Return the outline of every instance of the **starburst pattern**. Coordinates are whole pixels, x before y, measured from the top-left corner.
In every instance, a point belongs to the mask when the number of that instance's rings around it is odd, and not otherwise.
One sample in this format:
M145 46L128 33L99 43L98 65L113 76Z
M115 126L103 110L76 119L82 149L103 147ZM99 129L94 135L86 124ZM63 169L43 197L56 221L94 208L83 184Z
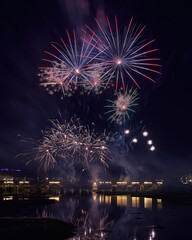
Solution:
M161 73L156 69L161 66L156 62L161 59L154 57L147 57L158 50L157 48L149 48L150 46L155 40L146 41L142 39L142 34L146 26L143 27L137 26L133 24L133 18L132 18L122 34L118 26L118 22L115 16L115 25L114 29L107 16L106 19L106 24L100 22L96 20L99 30L97 35L90 27L86 26L87 30L86 31L91 34L89 36L94 36L94 40L97 45L97 49L103 54L99 56L101 62L97 64L105 66L105 71L104 75L106 74L109 76L107 81L106 86L113 80L115 75L116 89L117 90L120 80L124 89L126 88L126 82L127 78L134 82L138 88L140 88L139 84L135 76L139 75L153 82L155 81L148 73Z
M117 99L113 101L112 100L108 100L108 103L109 101L110 105L104 106L109 110L104 114L110 114L110 117L107 119L111 121L111 122L115 121L119 124L123 124L121 123L125 122L126 118L130 119L130 114L128 113L133 112L134 114L135 110L133 108L137 105L139 104L137 102L138 98L138 94L136 89L130 88L129 91L127 87L126 90L126 91L122 93L122 91L118 92L116 92Z
M102 51L98 52L95 51L97 42L93 42L93 36L91 36L89 40L85 33L79 44L77 40L75 32L73 30L73 40L68 31L67 30L68 41L68 45L62 38L61 41L62 45L55 43L51 43L52 47L56 50L56 54L46 51L46 52L52 59L42 59L46 62L50 63L51 66L40 67L40 72L39 74L41 82L41 85L45 86L51 94L56 91L62 90L63 94L71 96L77 88L85 84L88 84L93 87L95 82L94 73L97 69L95 69L95 62L98 61L98 57Z

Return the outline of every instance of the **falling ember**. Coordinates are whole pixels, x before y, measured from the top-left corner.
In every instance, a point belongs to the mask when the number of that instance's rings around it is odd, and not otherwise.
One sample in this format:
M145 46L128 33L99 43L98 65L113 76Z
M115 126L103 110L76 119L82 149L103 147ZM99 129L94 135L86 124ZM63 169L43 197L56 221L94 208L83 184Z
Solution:
M125 134L129 134L130 132L127 128L125 131Z
M152 145L150 148L150 151L154 151L155 149L154 145L153 147Z
M144 137L148 136L148 132L146 131L144 131L143 134Z

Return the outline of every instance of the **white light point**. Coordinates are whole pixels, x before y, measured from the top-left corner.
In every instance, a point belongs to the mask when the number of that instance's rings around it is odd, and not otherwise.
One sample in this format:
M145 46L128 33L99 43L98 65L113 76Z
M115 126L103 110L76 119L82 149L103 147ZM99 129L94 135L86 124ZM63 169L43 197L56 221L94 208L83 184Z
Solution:
M152 145L152 140L148 140L147 144L148 142L148 145Z
M126 110L126 105L123 105L120 107L122 111Z
M99 85L99 80L95 79L93 85L95 86Z
M154 145L153 147L152 145L150 148L150 151L154 151L155 149Z
M125 131L125 134L129 134L130 132L127 128Z
M132 142L137 143L138 142L137 138L134 138L132 141Z
M153 228L151 234L152 238L155 238L155 232Z
M146 136L144 137L148 136L148 132L146 131L144 131L143 134L143 136Z
M116 62L119 66L122 62L122 60L121 59L117 59Z
M78 74L79 74L80 70L79 72L79 69L75 69L75 73Z

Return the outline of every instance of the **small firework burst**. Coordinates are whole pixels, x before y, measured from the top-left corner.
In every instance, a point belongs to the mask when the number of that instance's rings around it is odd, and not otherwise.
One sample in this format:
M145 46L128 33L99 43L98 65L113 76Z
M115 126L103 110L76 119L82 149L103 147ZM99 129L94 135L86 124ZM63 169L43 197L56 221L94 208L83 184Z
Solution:
M89 73L90 79L90 81L82 82L82 86L84 90L84 92L88 93L88 94L92 92L96 94L96 95L101 94L102 94L105 89L105 87L107 80L108 76L106 74L104 77L104 73L105 69L104 66L99 66L96 64L95 63L95 67L93 67ZM108 85L108 87L111 87L111 85Z
M65 97L66 96L71 96L74 92L74 86L72 85L67 85L65 81L67 78L66 71L67 73L67 68L61 61L61 63L54 61L53 61L51 67L41 67L40 70L39 76L41 81L40 85L45 87L46 90L52 95L56 92L62 91Z
M116 92L117 98L115 101L108 100L108 103L109 101L110 105L104 106L109 109L105 114L110 114L110 117L107 119L111 121L111 122L115 121L119 124L121 125L124 121L125 123L126 118L130 119L130 117L129 113L131 112L135 112L136 111L132 108L137 105L138 105L137 101L139 97L136 89L130 88L129 91L127 87L126 90L123 94L121 90L118 94L118 92Z

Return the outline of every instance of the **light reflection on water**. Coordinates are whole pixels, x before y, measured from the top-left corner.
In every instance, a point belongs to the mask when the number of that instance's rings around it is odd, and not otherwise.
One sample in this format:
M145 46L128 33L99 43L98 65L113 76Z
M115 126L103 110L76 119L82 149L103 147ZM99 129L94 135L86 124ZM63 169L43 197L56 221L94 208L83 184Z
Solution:
M152 198L146 198L145 196L144 201L144 208L146 208L151 210L152 208Z
M119 197L118 195L116 196L117 200L117 206L123 207L127 207L127 196L120 195Z
M134 208L139 208L143 205L146 209L152 210L153 207L155 207L160 210L160 209L164 208L162 206L162 199L155 199L144 197L145 198L139 197L132 197L125 195L110 196L106 195L98 195L95 193L94 192L92 196L94 202L98 200L99 198L99 203L102 204L111 204L113 199L113 205L114 203L114 199L116 199L116 206L123 207L127 207L129 202L131 202L131 207Z
M54 218L66 221L75 224L78 228L76 235L69 240L114 240L147 240L186 239L182 238L183 232L180 235L174 231L179 231L181 225L185 234L188 229L185 219L187 215L182 208L175 207L173 204L168 204L161 199L154 199L146 197L132 197L128 195L120 195L114 196L92 193L94 194L69 195L65 195L62 197L53 197L50 199L56 199L57 203L44 206L35 207L34 216ZM173 213L177 212L181 208L178 217L173 218ZM32 210L30 212L26 212L24 216L31 216ZM188 212L192 211L192 206L188 206ZM191 216L189 216L189 224L190 222Z
M140 197L133 197L131 198L132 200L132 207L135 208L139 208L140 204L139 206L140 202Z
M158 209L162 209L163 208L162 205L162 199L157 199L157 207Z

